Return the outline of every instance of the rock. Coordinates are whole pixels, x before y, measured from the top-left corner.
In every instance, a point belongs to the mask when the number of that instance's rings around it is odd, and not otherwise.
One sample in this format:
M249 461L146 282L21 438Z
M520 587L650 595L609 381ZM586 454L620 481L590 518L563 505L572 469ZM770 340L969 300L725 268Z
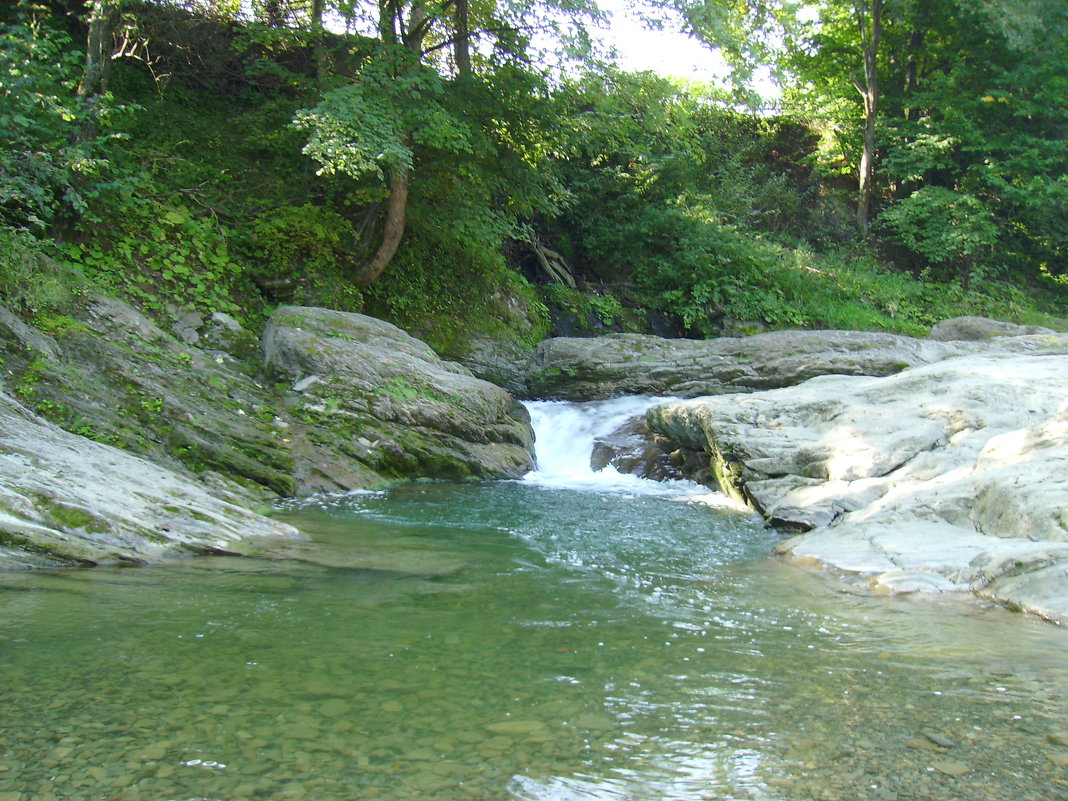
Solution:
M200 329L201 347L212 350L222 351L240 359L250 359L257 358L259 354L259 339L248 331L234 318L222 312L214 312L207 323Z
M918 750L926 750L940 753L944 752L944 749L928 739L924 738L915 738L908 740L905 744L906 747Z
M939 760L931 763L931 767L935 770L944 775L956 777L962 776L966 774L971 770L970 766L963 762L952 760Z
M295 529L214 497L199 483L121 450L65 432L36 415L8 396L0 393L0 566L115 564L145 564L171 556L204 553L258 553L270 548L277 539L297 537Z
M495 734L509 736L521 736L541 733L546 727L543 721L536 720L508 720L490 724L484 727L489 731Z
M777 526L809 532L781 543L777 551L795 558L865 575L873 587L893 592L970 591L1056 621L1068 621L1068 402L1068 338L1043 336L1033 350L989 348L986 353L959 356L883 378L820 376L792 388L666 403L649 410L652 429L689 448L703 448L723 488L753 505Z
M351 705L346 701L339 698L330 698L320 704L319 709L320 714L326 717L333 718L348 714L351 710Z
M1050 733L1047 738L1051 743L1068 748L1068 730L1061 730L1059 731L1055 731Z
M643 416L633 417L611 434L595 439L591 459L591 468L597 472L610 465L620 473L631 474L654 480L679 479L682 474L661 443L655 437Z
M519 397L525 397L527 393L526 380L526 368L533 349L508 340L473 334L468 340L465 352L456 359L466 367L477 377L497 385Z
M931 742L943 748L953 748L957 744L949 738L937 732L930 730L924 730L923 735Z
M243 487L230 480L228 491L257 502L269 494L290 494L293 490L293 460L284 434L274 424L274 397L236 364L183 344L125 303L105 296L92 297L77 318L69 318L49 336L40 331L30 334L4 325L5 315L0 312L0 357L11 376L7 386L25 402L46 413L58 425L92 439L123 448L178 472L201 473L212 470L243 483ZM40 340L51 342L46 350Z
M532 434L525 410L505 390L475 377L462 365L439 359L427 345L386 322L358 314L312 308L288 306L277 309L264 332L265 367L273 374L302 388L291 409L304 424L295 431L298 491L349 489L399 479L427 477L455 479L517 477L532 469Z
M532 398L588 400L632 394L663 395L688 398L791 386L813 377L828 374L886 376L914 366L938 361L961 353L956 345L883 333L838 331L775 331L742 338L721 338L706 341L664 338L635 334L617 334L585 339L560 337L542 341L534 351L527 369L527 392Z
M993 337L1033 335L1052 335L1056 333L1050 329L1034 325L1021 325L973 316L964 316L943 321L935 325L928 334L928 339L940 341L984 341Z

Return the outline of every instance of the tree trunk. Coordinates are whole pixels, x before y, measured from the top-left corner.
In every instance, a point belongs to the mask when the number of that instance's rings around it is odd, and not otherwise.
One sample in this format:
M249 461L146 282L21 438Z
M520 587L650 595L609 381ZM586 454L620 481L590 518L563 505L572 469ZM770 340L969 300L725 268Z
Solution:
M386 208L386 216L382 241L371 259L353 272L352 279L358 287L365 288L375 281L385 270L397 252L404 235L406 224L406 210L412 169L404 167L393 171L390 176L389 186L390 192ZM379 16L378 25L380 34L384 42L396 42L399 34L401 43L416 54L421 54L421 48L428 29L429 20L421 3L412 3L407 24L400 16L400 7L397 0L378 0Z
M96 137L99 131L100 106L107 90L111 66L111 47L115 25L118 14L118 3L114 0L94 0L89 18L85 65L82 78L77 90L77 95L83 102L86 108L86 116L74 138L76 144L88 141Z
M358 287L365 288L378 278L386 268L396 253L402 240L406 224L406 209L409 190L410 168L401 168L392 173L390 181L390 193L386 209L386 217L382 241L377 251L368 262L353 273L353 279Z
M874 175L874 163L876 143L876 124L878 105L878 72L877 63L881 33L881 20L882 0L871 0L870 10L861 2L854 6L859 31L864 64L864 84L858 87L862 96L864 107L864 124L863 147L859 170L857 218L858 227L862 236L867 236Z
M467 75L471 72L469 9L468 0L455 0L455 23L454 60L458 75Z
M397 39L396 21L399 13L395 0L378 0L378 30L380 39L385 43L395 43Z
M311 25L313 34L313 50L315 74L316 79L321 81L329 72L326 44L325 30L323 22L325 0L312 0L310 8Z
M111 49L120 0L94 0L88 22L85 63L82 78L75 93L81 102L83 117L71 136L71 143L76 147L96 139L100 130L100 117L107 90L111 66ZM51 234L58 241L62 242L70 239L80 218L80 214L70 196L63 196L51 224ZM71 188L76 193L80 178L76 172L71 179Z

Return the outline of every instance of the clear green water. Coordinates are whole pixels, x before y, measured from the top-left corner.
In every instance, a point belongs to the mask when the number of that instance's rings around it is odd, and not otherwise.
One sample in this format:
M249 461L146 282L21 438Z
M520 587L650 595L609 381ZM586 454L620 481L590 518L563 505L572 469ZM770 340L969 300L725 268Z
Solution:
M512 482L486 485L413 485L288 511L284 514L316 539L281 560L201 559L164 567L0 575L0 801L39 799L305 799L309 801L517 799L643 801L710 799L1048 800L1068 798L1068 749L1049 738L1068 727L1068 632L972 601L882 598L766 556L776 537L744 513L707 502L686 489L658 494L622 487L571 489Z

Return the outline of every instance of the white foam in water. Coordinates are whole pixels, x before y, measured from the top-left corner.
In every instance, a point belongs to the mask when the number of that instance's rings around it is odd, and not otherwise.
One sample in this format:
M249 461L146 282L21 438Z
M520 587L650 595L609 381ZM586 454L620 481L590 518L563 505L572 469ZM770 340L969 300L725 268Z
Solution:
M535 436L536 469L525 476L524 481L542 486L616 492L627 494L662 495L714 505L734 505L726 496L690 481L674 481L658 482L619 472L611 465L597 472L592 469L590 461L596 439L612 434L631 418L644 414L651 405L673 399L642 396L635 396L602 401L578 403L563 401L532 401L525 404L530 413Z

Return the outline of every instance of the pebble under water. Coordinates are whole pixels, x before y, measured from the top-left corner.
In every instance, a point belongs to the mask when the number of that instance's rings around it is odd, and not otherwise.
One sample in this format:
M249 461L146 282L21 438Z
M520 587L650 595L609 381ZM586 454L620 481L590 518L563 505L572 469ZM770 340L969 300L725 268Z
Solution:
M241 799L488 801L684 801L712 799L855 801L1055 801L1068 798L1068 631L965 598L879 597L841 580L767 556L778 535L709 491L689 484L654 485L619 476L541 474L524 481L477 484L413 484L390 491L319 499L281 512L314 539L280 559L202 558L161 567L8 573L0 581L0 801L118 799L122 801L237 801Z

